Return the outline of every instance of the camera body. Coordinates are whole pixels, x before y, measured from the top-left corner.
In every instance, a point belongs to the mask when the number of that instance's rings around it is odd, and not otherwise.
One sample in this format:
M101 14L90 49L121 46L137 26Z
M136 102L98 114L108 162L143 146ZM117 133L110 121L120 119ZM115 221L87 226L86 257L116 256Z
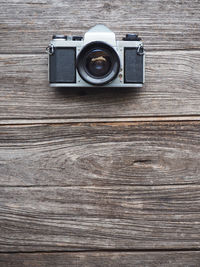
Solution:
M48 78L51 87L142 87L145 79L145 58L143 44L140 38L135 34L128 34L120 41L116 40L115 35L113 32L103 25L97 25L84 34L84 38L79 36L74 36L54 35L52 40L47 48L47 51L49 55L48 62Z

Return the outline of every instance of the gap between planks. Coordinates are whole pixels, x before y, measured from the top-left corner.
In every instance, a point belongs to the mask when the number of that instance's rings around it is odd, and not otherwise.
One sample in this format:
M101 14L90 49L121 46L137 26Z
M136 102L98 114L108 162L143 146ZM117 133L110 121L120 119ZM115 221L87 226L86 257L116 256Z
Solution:
M93 249L73 250L61 250L63 251L57 250L51 250L43 251L45 250L26 251L10 251L4 252L6 251L0 251L0 255L3 254L39 254L37 253L46 254L68 254L75 253L73 254L79 253L81 254L88 253L92 254L99 253L141 253L145 252L152 253L175 252L173 253L180 252L200 252L200 248L170 248L150 249L145 249L147 248L141 249L136 249L138 248L132 249L111 249L107 248L109 249Z
M136 117L116 117L114 118L110 117L106 118L94 118L96 117L91 118L87 117L88 118L82 118L76 117L64 119L65 118L45 119L47 118L36 119L32 118L22 119L15 118L17 119L0 119L0 126L19 125L50 124L57 124L78 123L105 123L120 122L118 123L135 122L173 122L196 121L200 121L200 114L199 116L195 115L180 116L176 116L170 115L172 116L158 116L150 117L152 116Z
M0 183L0 188L7 188L5 189L12 188L28 188L32 189L47 188L56 188L54 189L61 188L72 188L70 189L77 188L86 188L90 189L95 188L100 188L102 187L106 189L107 188L113 188L126 187L143 188L148 187L153 189L154 187L160 189L169 189L173 187L186 188L187 190L188 186L192 187L196 187L195 188L200 186L200 184L194 183L186 183L178 184L180 183L168 184L161 185L159 184L155 184L151 185L145 184L130 184L126 183L128 184L116 184L108 185L110 184L100 185L87 185L83 184L75 185L51 185L47 184L39 185L1 185Z

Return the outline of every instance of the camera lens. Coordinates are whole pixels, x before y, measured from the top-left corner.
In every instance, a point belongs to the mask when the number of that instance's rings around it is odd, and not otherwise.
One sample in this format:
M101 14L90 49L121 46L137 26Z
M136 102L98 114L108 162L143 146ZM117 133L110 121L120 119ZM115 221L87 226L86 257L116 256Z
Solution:
M104 76L110 71L112 64L111 59L108 53L105 51L101 49L95 49L91 51L90 51L86 57L86 70L91 74L94 76L100 77Z
M101 42L92 42L85 46L81 51L78 56L77 61L77 67L79 74L82 78L82 79L91 84L96 85L103 85L108 83L112 81L117 75L119 71L120 63L119 58L116 52L112 47L105 43Z

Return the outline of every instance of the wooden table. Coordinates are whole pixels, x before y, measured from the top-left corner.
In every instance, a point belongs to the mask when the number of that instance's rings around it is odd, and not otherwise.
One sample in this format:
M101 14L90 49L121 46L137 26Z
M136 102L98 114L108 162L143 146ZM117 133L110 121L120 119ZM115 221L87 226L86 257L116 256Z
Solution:
M0 168L0 267L106 266L182 266L200 267L200 16L200 1L167 0L123 0L108 1L89 0L85 1L77 0L1 0L0 9ZM60 89L50 88L47 81L47 55L45 49L53 33L81 35L96 23L102 23L115 31L119 40L127 33L136 32L143 38L146 50L146 85L141 89L79 89Z

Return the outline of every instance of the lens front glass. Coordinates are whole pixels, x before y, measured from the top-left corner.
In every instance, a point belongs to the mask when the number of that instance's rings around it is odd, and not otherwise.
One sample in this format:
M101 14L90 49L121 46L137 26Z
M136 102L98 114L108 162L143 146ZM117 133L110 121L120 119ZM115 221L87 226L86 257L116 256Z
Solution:
M103 49L99 48L97 48L88 52L85 59L85 63L86 71L91 75L95 77L102 77L106 75L110 72L112 65L112 61L111 57L107 51Z

